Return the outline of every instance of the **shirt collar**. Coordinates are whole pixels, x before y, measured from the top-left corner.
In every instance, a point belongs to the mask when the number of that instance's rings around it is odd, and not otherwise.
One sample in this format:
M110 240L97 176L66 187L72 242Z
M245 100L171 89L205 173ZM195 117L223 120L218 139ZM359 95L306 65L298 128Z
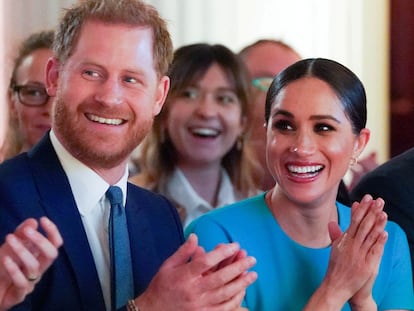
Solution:
M201 206L211 209L215 208L210 203L206 201L197 194L183 173L179 168L175 168L167 182L166 189L168 196L181 206L185 206L187 210L194 209ZM226 171L222 167L221 172L221 181L218 194L217 203L217 207L229 204L235 202L234 188Z
M90 212L102 198L110 185L100 176L94 171L71 155L58 140L53 130L50 130L50 136L51 142L56 152L62 166L68 178L71 188L73 194L80 213L84 215ZM124 175L115 185L120 187L123 193L123 200L125 206L128 174L128 168L127 166Z

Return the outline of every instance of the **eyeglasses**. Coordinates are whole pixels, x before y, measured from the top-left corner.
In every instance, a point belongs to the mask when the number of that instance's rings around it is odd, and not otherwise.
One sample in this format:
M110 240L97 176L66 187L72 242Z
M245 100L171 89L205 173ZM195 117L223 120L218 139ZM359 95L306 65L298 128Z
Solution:
M273 77L259 77L252 80L252 85L258 89L262 91L267 92L273 80Z
M40 106L45 105L50 97L47 93L45 88L44 86L36 85L15 85L14 87L13 85L13 90L18 96L19 101L24 105L29 106Z

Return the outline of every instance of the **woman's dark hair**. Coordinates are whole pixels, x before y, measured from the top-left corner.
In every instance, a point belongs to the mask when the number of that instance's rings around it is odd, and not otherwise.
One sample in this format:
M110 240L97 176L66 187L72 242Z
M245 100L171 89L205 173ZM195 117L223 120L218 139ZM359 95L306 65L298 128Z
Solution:
M334 91L340 100L346 115L350 121L354 134L359 134L362 129L365 128L367 119L366 96L365 90L362 83L354 73L346 67L335 61L322 58L311 58L299 61L279 73L274 79L267 93L265 109L265 119L268 123L270 116L271 107L274 102L277 95L288 85L293 82L302 78L311 77L317 78L327 83Z

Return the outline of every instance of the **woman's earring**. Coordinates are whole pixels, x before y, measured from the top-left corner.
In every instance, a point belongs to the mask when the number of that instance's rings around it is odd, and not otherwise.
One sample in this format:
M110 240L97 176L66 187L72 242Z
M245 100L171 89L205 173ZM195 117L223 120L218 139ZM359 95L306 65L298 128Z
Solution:
M292 153L296 153L298 150L298 148L296 147L291 147L290 150Z
M355 156L351 157L350 162L350 166L355 166L353 165L357 164L357 157L353 157Z

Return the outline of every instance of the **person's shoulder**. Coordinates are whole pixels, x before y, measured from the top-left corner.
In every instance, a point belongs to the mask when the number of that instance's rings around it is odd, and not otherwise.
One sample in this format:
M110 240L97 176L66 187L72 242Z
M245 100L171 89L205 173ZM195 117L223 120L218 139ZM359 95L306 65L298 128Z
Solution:
M414 148L412 148L392 158L380 165L376 168L367 174L366 176L391 176L395 175L399 173L406 173L411 172L414 168Z
M30 170L28 166L29 164L28 160L27 153L23 153L11 158L6 160L0 164L0 180L15 178L18 178L23 172L24 176L26 174L30 174Z
M128 197L131 198L147 201L155 203L155 202L159 202L161 204L166 203L170 205L170 201L164 196L161 194L142 187L130 182L128 182Z
M364 175L355 187L350 192L351 200L361 200L364 194L369 193L375 197L373 198L382 197L388 201L393 201L397 194L411 193L411 186L414 181L414 148L413 148L391 159Z
M182 232L182 226L176 209L168 199L162 195L151 191L128 182L127 195L127 204L130 208L138 210L148 217L154 220L161 221L167 223L171 221L175 223L180 229Z
M199 217L195 222L211 221L211 220L225 224L226 223L241 223L244 219L250 222L253 217L259 216L266 207L264 197L264 193L261 194L241 200L237 202L215 209Z
M240 233L240 230L246 230L246 228L252 228L251 224L262 224L263 215L268 218L269 211L267 208L264 197L264 193L215 209L200 216L190 223L185 229L185 235L187 236L192 232L209 236L215 232L217 228L220 228L228 234Z

